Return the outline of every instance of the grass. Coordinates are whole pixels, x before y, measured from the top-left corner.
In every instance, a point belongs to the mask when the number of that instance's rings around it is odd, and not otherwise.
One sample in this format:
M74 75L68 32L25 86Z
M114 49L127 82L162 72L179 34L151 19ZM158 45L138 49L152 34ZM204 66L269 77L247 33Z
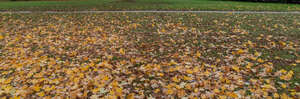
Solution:
M246 10L255 11L300 11L300 4L292 4L270 3L265 3L243 2L234 1L218 0L138 0L135 2L125 2L117 0L70 0L68 1L26 1L14 2L6 1L0 2L0 10L16 10L45 11L59 11L63 10L64 11L69 10L67 11L90 10L225 10L230 11L235 10L242 11Z
M121 97L133 95L139 97L153 97L160 98L181 97L189 97L194 94L197 98L204 94L211 93L206 97L219 97L223 95L229 98L237 98L238 95L253 98L274 97L278 94L282 97L287 96L294 98L298 97L294 92L299 92L300 64L299 65L300 43L300 16L285 14L216 14L170 13L103 13L99 14L0 14L0 92L0 96L17 96L31 98L61 96L67 97L72 96L80 98L93 97L101 97L110 98L114 95ZM247 67L248 63L253 63L251 67ZM156 87L146 85L158 85ZM223 88L221 86L232 86Z

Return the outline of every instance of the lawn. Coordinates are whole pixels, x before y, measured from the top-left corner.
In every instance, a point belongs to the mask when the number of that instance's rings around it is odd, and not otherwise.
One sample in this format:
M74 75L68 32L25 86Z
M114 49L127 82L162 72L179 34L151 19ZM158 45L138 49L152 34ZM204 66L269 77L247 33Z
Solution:
M0 10L9 11L29 10L30 11L72 11L77 10L75 11L82 10L214 10L245 11L249 11L247 10L254 11L300 11L300 4L292 4L270 3L262 3L244 2L221 0L136 0L136 2L126 2L118 0L78 0L56 1L29 1L11 2L2 0L0 3Z
M29 98L49 97L92 98L101 98L125 97L129 99L150 97L161 98L181 97L222 98L279 98L283 99L299 97L300 49L300 16L286 14L280 15L276 14L220 14L164 13L103 13L99 14L0 14L0 97Z

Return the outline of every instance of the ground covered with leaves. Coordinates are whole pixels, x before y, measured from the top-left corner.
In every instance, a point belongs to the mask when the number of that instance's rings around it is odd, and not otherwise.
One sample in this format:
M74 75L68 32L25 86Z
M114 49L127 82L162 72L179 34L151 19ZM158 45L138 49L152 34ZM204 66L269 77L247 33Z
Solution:
M218 98L224 99L229 98L280 98L285 99L299 97L300 49L300 16L287 14L283 15L243 14L203 14L181 13L104 13L100 14L0 14L0 97L15 98L35 98L42 97L49 98L53 97L74 98L126 98L130 99L137 98Z

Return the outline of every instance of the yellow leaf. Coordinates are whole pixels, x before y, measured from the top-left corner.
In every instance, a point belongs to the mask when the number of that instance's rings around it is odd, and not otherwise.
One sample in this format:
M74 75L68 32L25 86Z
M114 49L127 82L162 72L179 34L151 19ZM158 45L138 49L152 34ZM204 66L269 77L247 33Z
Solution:
M103 77L104 82L105 81L109 80L109 77L107 75Z
M294 74L292 70L291 70L287 73L289 74L283 75L282 76L281 74L280 79L285 80L289 80L293 77L293 73Z
M240 54L242 54L246 52L242 49L240 49L235 53L239 55Z
M186 80L192 80L193 78L187 76L183 76L183 79Z
M13 79L7 79L3 81L4 84L8 84L12 82L10 81ZM2 82L1 79L0 82Z
M100 90L99 86L98 88L96 88L92 89L92 92L95 93L99 92Z
M82 71L87 71L88 70L90 66L87 65L87 66L81 68Z
M135 93L131 93L125 98L128 99L136 99L134 98L135 94Z
M7 92L10 91L13 87L12 86L8 85L6 86L2 86L2 89L5 89L3 90Z
M233 66L232 69L238 72L240 71L238 66Z
M285 42L281 41L279 41L280 45L285 46L287 44Z
M283 69L282 69L278 72L282 73L286 73L287 71Z
M184 97L186 94L187 93L183 90L179 90L177 93L178 96L180 97Z
M258 58L254 57L250 57L251 60L256 60Z
M107 57L108 59L112 59L114 57L112 55L108 55Z
M160 90L161 89L156 89L155 88L154 93L158 93Z
M163 32L163 33L167 31L163 28L162 30L161 28L161 32Z
M54 79L48 82L53 84L55 83L56 84L60 83L59 82L59 80L58 79ZM79 79L79 78L78 77L78 79Z
M122 88L116 88L116 94L115 92L116 96L122 96L123 92L122 94Z
M10 99L21 99L21 97L19 96L15 96Z
M175 92L171 89L169 89L166 91L167 92L165 93L169 95L174 93Z
M27 40L28 39L29 39L33 38L29 35L26 35Z
M283 88L286 88L288 86L285 84L281 84L282 89Z
M297 94L297 92L290 92L291 95L294 96ZM300 93L300 92L298 92L299 95Z
M195 93L198 93L200 91L198 90L200 89L196 88L194 90Z
M165 75L162 73L157 73L157 75L162 77L163 76Z
M48 91L50 91L55 89L55 87L54 86L48 87L50 86L47 87L43 90Z
M170 60L172 61L168 64L171 65L176 65L178 63L173 60Z
M286 93L282 93L280 96L281 99L290 99L288 95Z
M256 60L258 61L256 62L262 63L265 61L260 58Z
M125 51L122 47L119 51L120 54L125 55Z
M279 94L277 93L276 93L272 96L276 99L279 98Z
M266 84L262 86L263 88L268 89L274 89L274 87L273 86L269 84Z
M33 89L35 91L40 91L41 87L39 86L34 86Z
M70 75L74 72L72 70L68 69L68 71L67 69L65 73L69 75Z
M185 73L192 74L193 72L193 70L189 69L185 71L187 72Z
M227 95L230 97L237 98L238 96L238 95L232 92L228 92Z
M216 93L220 93L220 90L218 89L214 89L215 94Z
M137 24L135 23L134 22L133 26L136 30L137 27Z
M131 58L130 61L132 63L136 63L136 59L135 58Z
M203 73L207 76L211 74L210 72L206 70L206 71Z
M112 87L115 88L116 88L120 85L119 84L117 81L113 81L112 83Z
M254 56L255 55L256 56L260 56L262 54L258 52L255 52Z
M4 39L4 36L0 35L0 40Z
M186 84L185 87L186 89L191 90L192 88L193 87L189 84Z
M252 45L253 44L252 41L248 41L250 40L247 41L249 45Z
M45 94L44 92L40 92L39 91L38 96L42 97L46 95Z
M197 57L200 57L202 55L200 54L202 53L198 52L196 54Z
M287 75L293 76L292 75L295 73L291 70L290 70Z
M246 68L250 69L251 67L252 65L253 67L253 63L251 63L249 62L246 67Z
M173 77L172 76L172 81L176 82L180 82L180 81L177 77L177 76Z
M221 95L220 94L219 99L227 99L227 97L223 95Z

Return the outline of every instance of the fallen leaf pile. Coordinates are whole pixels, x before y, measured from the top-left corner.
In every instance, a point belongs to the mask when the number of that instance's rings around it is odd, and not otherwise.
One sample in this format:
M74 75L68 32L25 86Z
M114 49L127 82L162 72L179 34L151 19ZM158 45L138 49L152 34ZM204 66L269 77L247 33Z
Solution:
M48 98L104 98L108 99L123 98L129 99L140 98L218 98L222 99L235 98L265 98L269 99L276 98L286 99L299 97L300 49L299 40L300 16L284 15L210 14L195 14L187 13L183 14L143 13L138 14L132 13L104 13L100 14L0 14L0 97L9 98L37 98L41 97Z

